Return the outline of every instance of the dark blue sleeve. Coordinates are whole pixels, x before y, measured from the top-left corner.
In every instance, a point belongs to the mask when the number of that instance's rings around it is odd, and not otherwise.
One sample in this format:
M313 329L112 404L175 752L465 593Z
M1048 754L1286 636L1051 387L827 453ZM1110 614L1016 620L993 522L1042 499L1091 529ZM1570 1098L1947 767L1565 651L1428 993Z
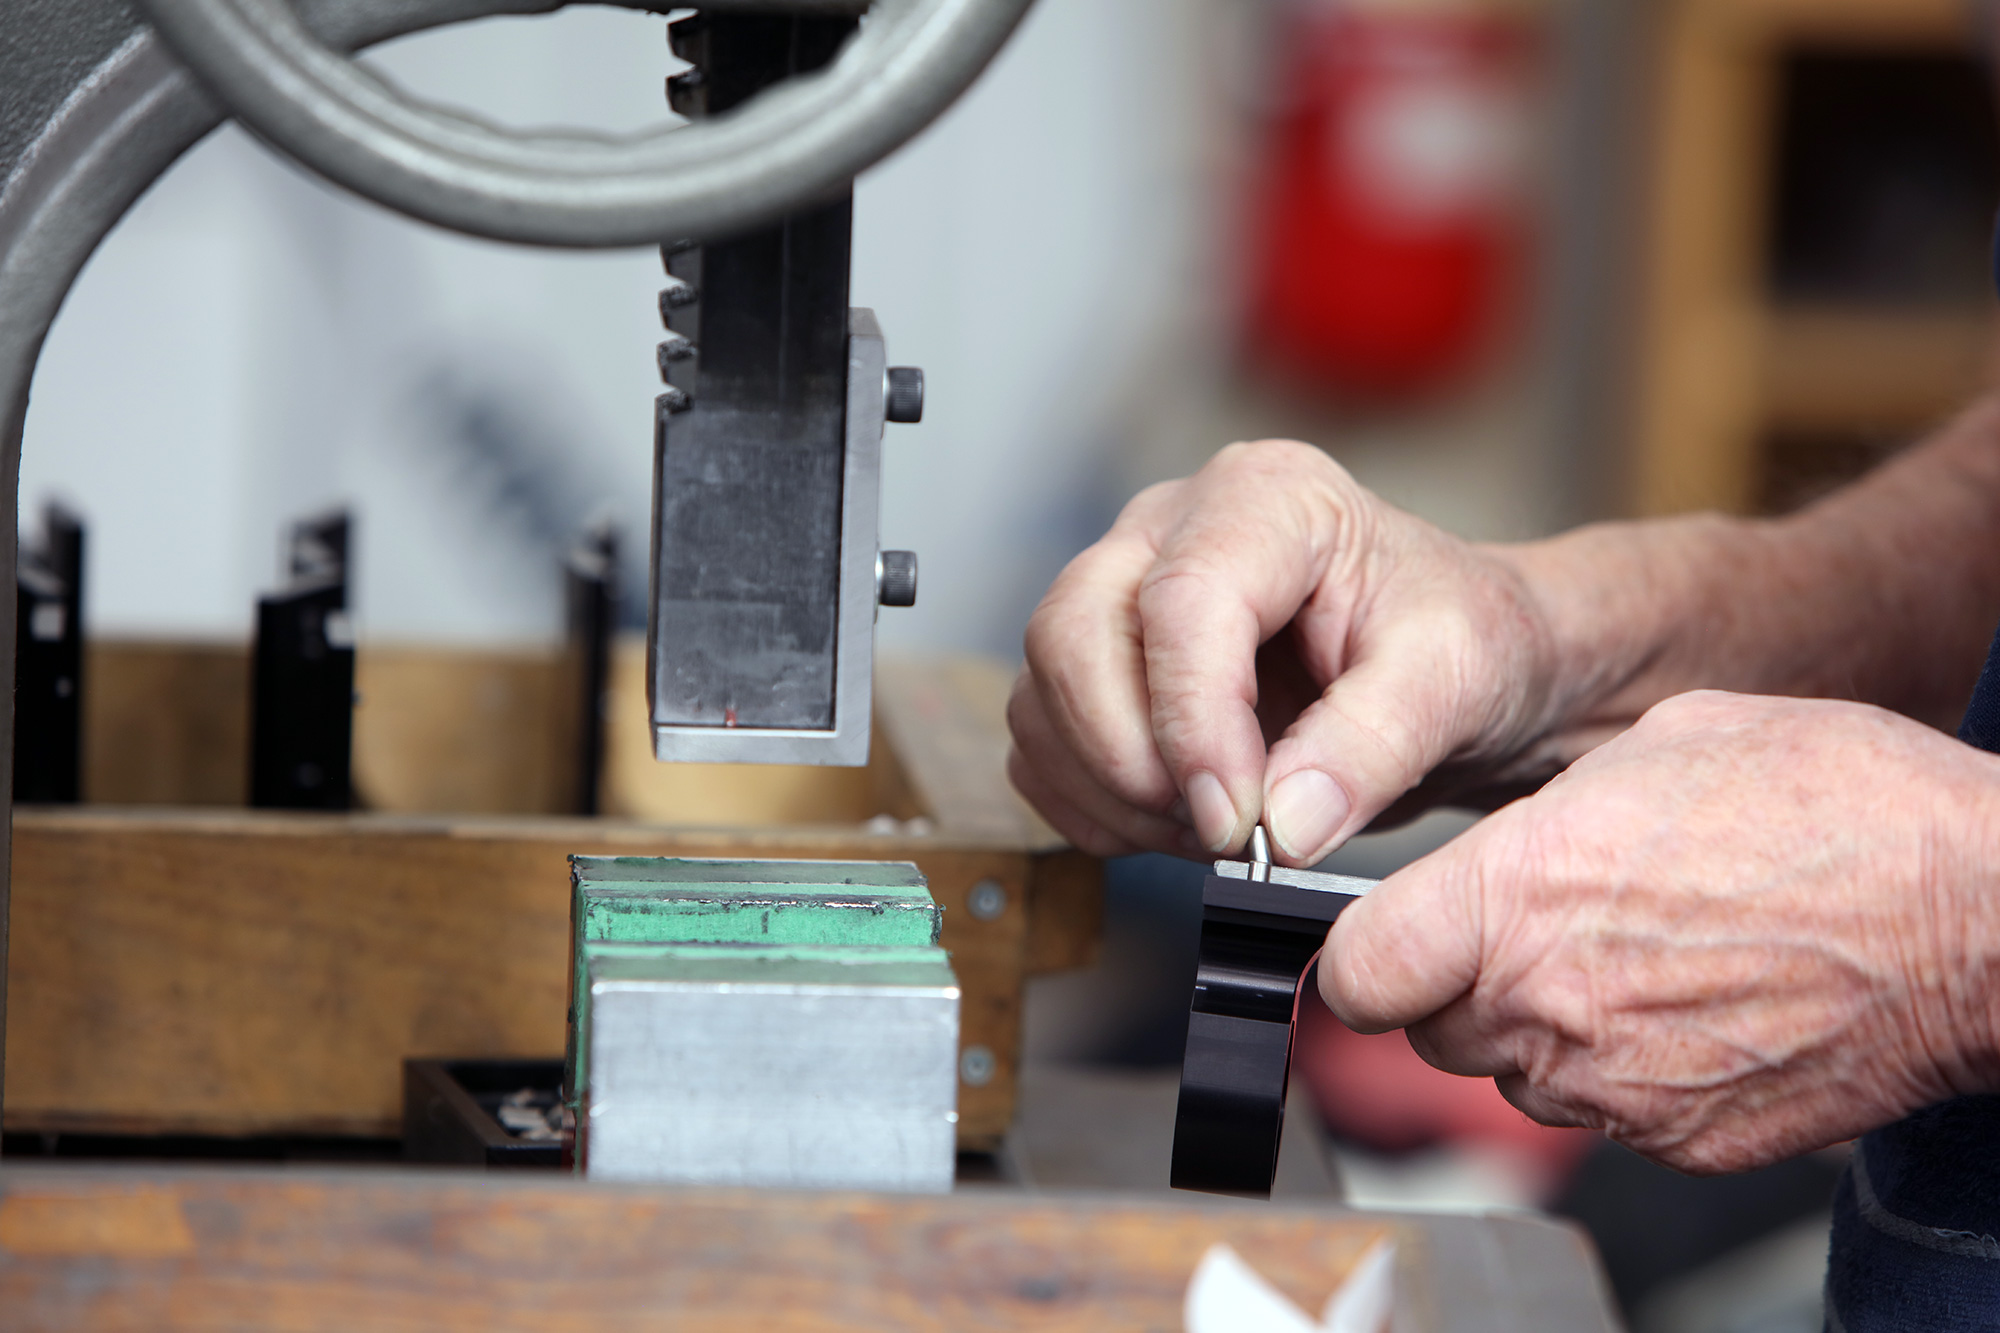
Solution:
M1950 1100L1868 1133L1857 1144L1835 1194L1824 1328L1842 1333L1904 1333L1918 1329L1940 1333L1983 1333L2000 1327L2000 1152L2000 1096L1980 1095ZM1963 742L1990 752L2000 752L2000 633L1996 635L1957 734ZM2000 232L1996 232L1995 280L2000 283Z
M1980 674L1970 702L1959 727L1958 736L1964 742L1990 752L2000 752L2000 634L1996 634L1995 640Z

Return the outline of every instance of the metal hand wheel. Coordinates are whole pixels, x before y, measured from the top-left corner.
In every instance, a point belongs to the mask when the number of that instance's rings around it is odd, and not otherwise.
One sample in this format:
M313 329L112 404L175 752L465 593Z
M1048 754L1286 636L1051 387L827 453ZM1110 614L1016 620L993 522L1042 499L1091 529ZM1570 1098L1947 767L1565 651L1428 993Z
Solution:
M510 132L409 98L313 37L287 0L137 0L166 43L248 128L327 177L386 206L440 226L500 240L577 247L605 247L714 236L761 223L825 195L906 141L943 111L987 64L1022 17L1032 0L803 0L798 12L865 13L858 32L830 67L775 88L736 111L691 125L630 136ZM550 11L568 0L466 0L462 17ZM746 8L744 0L723 0L712 8Z

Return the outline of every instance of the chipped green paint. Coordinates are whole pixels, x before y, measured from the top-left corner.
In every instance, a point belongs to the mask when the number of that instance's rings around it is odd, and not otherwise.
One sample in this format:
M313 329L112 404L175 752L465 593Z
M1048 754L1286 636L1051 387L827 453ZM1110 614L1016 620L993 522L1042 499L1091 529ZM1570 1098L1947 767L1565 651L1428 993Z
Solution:
M692 891L646 892L605 891L584 885L576 900L583 940L647 943L686 942L789 945L923 946L937 943L940 922L938 910L927 896L919 902L857 895L786 896Z
M818 959L831 950L884 961L882 950L943 955L937 948L942 916L918 867L908 862L760 861L690 858L573 856L571 913L573 969L565 1088L573 1107L581 1096L590 959L613 958L618 947L641 947L653 961L684 956L661 946L695 946L697 950L721 950L739 963L753 957L741 948L757 945L769 959L807 949Z
M943 949L891 947L860 950L843 947L801 946L774 948L751 945L634 945L595 943L585 947L587 985L591 988L624 981L797 985L873 985L956 989L957 983Z
M571 856L573 878L605 884L621 883L651 885L680 884L703 886L820 886L832 889L869 888L927 898L926 881L913 862L758 860L707 858Z
M572 922L578 940L851 945L935 945L942 917L919 870L911 863L764 861L572 857Z

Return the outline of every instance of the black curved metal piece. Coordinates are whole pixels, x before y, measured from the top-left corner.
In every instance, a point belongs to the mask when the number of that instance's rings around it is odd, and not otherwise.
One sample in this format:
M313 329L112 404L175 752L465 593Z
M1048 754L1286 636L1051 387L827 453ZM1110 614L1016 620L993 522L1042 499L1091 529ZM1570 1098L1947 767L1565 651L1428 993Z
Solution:
M1333 920L1374 881L1275 868L1268 863L1222 862L1204 883L1202 931L1180 1087L1170 1181L1174 1188L1268 1198L1274 1180L1282 1131L1294 1025L1301 988Z

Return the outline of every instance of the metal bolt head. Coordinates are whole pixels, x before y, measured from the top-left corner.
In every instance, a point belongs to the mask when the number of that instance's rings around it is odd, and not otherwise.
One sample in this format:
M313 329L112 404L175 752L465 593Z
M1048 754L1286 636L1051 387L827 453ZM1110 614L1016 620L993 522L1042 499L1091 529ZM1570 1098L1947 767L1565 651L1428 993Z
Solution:
M889 422L907 424L919 423L922 419L925 393L925 382L922 370L914 367L892 367L887 370L885 391L886 399L886 417Z
M877 587L879 603L884 606L905 608L914 606L917 594L918 563L915 552L890 550L879 552L877 563Z
M989 1085L997 1072L997 1061L992 1051L984 1045L971 1045L963 1049L959 1064L960 1079L968 1086L977 1088Z
M1007 905L1007 894L1004 886L996 880L990 878L980 880L971 890L967 898L967 911L976 919L983 922L995 921L1004 913Z

